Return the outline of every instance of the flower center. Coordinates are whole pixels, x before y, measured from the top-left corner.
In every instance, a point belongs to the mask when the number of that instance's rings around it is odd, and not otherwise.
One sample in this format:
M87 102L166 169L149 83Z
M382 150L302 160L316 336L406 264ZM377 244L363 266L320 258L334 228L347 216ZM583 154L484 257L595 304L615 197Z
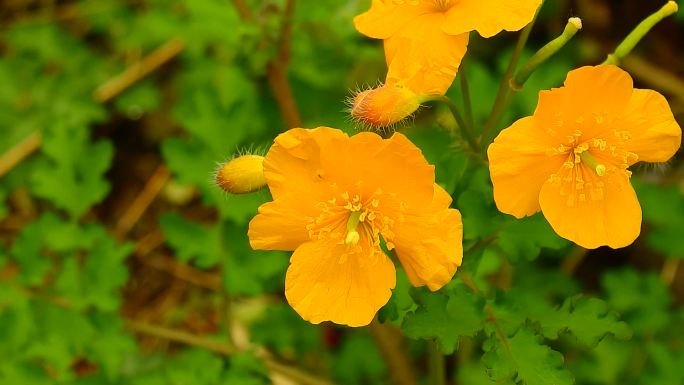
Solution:
M437 11L445 11L449 9L452 2L451 0L433 0L434 2L434 6Z
M353 211L350 215L346 225L347 233L345 238L344 243L348 245L353 245L357 244L360 239L360 235L356 229L360 221L360 217L362 213L359 211Z
M615 173L623 173L628 179L631 173L627 168L638 160L637 154L625 150L625 142L631 138L629 132L610 128L606 113L597 113L588 118L580 116L573 121L568 122L559 115L555 124L548 128L546 133L550 136L561 140L561 144L548 150L547 154L551 156L566 156L567 158L560 170L549 178L549 182L559 186L560 195L567 198L567 206L574 206L586 201L595 201L604 199L604 189L606 183L616 183L611 179L606 179L602 177ZM562 136L561 132L571 132L571 135Z
M326 201L318 202L317 206L320 210L320 214L316 217L309 217L307 227L310 239L315 240L325 240L342 247L342 260L346 260L346 256L359 252L364 249L368 250L367 245L379 250L380 242L380 236L382 236L388 249L394 248L393 240L394 236L392 228L396 220L404 221L402 212L405 206L398 202L394 194L386 193L379 189L372 193L363 193L360 182L356 184L359 193L350 193L346 191L340 191L335 183L331 184L331 189L338 192L332 198ZM384 213L388 207L395 207L396 215L392 214L392 219ZM380 210L382 204L383 210Z
M606 166L598 161L590 152L585 150L579 153L579 159L583 162L585 162L588 166L594 170L597 175L601 177L605 175L606 171Z

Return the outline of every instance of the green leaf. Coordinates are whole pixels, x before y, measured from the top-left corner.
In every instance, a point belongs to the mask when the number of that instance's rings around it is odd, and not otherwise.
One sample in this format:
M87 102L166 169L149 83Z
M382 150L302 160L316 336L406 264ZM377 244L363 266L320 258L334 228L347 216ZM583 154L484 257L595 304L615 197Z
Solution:
M496 382L489 377L487 369L479 359L475 364L470 364L462 366L459 365L457 372L458 384L476 385L515 385L514 380Z
M212 267L222 260L224 253L220 238L220 234L216 225L212 226L204 226L197 223L189 221L176 213L164 213L160 219L160 227L164 233L166 242L175 250L175 254L178 259L183 262L192 262L198 266L204 268Z
M137 352L137 346L135 341L124 329L122 320L118 317L114 317L110 314L101 313L92 316L91 321L96 330L97 338L94 338L91 344L86 347L86 356L92 361L98 364L99 368L104 372L105 376L108 380L115 380L121 377L124 373L124 364L127 358Z
M579 380L585 380L581 383L602 384L608 385L622 383L624 375L629 366L634 353L632 346L624 341L616 341L609 336L601 341L589 354L583 356L583 360L577 363L573 371ZM642 350L641 345L637 349Z
M548 223L541 214L532 216L521 219L509 219L502 230L497 237L496 243L501 249L510 261L515 262L522 259L533 260L540 255L542 248L559 249L569 244L569 242L559 237L551 228Z
M226 223L221 238L225 243L224 247L228 250L223 267L223 283L225 288L229 293L239 295L257 295L266 292L283 292L285 271L289 264L288 254L280 251L260 251L256 254L249 244L246 229L241 226L235 226Z
M647 334L659 331L667 328L672 316L669 311L672 300L668 289L657 275L653 273L641 274L632 269L624 269L605 274L602 279L602 285L607 295L607 300L611 307L618 311L637 334Z
M0 184L0 220L2 220L6 217L8 213L8 209L6 205L6 201L8 193L7 192Z
M109 184L104 177L105 172L109 169L113 156L113 145L108 141L101 140L90 144L87 138L87 132L84 128L72 129L62 125L58 125L45 131L42 144L42 151L49 158L36 165L31 176L33 194L37 196L47 199L59 208L66 210L72 218L77 218L84 214L93 205L101 201L109 191Z
M243 352L245 353L234 354L229 357L229 366L227 371L223 377L223 383L227 384L244 385L266 385L272 383L269 379L267 370L262 361L250 352Z
M193 349L184 351L166 367L166 377L169 384L177 385L190 384L204 385L217 384L221 383L220 379L222 374L224 366L222 358L217 355L206 350L198 349Z
M448 290L443 290L447 293L437 292L428 292L424 289L414 289L411 293L418 306L414 312L407 314L402 325L402 329L407 336L413 338L435 338L438 342L442 351L446 354L452 353L458 345L461 336L473 336L483 329L486 316L484 312L484 302L481 297L473 293L463 284L457 284Z
M387 375L387 369L384 361L376 345L371 336L367 334L354 333L347 336L343 341L339 351L334 357L332 368L333 377L341 384L376 384L383 383Z
M497 333L492 333L484 347L486 352L483 357L483 361L489 370L490 377L497 383L512 381L526 385L570 385L574 383L572 375L563 366L563 356L542 343L539 337L526 327L521 327L511 336L502 341Z
M401 325L406 314L416 309L416 305L410 294L411 285L403 269L397 269L396 285L392 292L392 296L386 305L382 307L378 313L378 318L380 322L390 322L397 326Z
M34 222L24 227L12 245L10 252L10 257L19 265L20 278L25 284L31 286L40 284L43 278L52 267L52 260L43 254L43 248L46 243L45 235L52 234L52 230L59 230L61 227L61 222L57 217L50 213L46 213Z
M681 235L681 230L684 226L684 191L677 185L659 185L642 182L637 180L634 184L643 210L644 219L649 225L645 231L645 235L649 246L653 249L670 258L684 258L684 239Z
M626 323L619 321L617 313L609 311L608 306L604 301L596 298L587 298L580 296L576 296L567 299L559 310L548 315L550 316L540 320L545 337L553 339L557 338L560 331L567 330L571 332L579 342L587 346L595 347L607 334L611 334L620 339L626 339L631 337L631 332Z
M84 258L76 255L72 255L64 259L54 287L56 292L67 300L75 309L84 309L91 306L102 311L114 311L118 309L120 300L119 291L128 278L128 271L124 262L125 258L133 251L133 245L129 244L120 245L106 234L104 229L98 226L90 226L83 231L84 238L93 238L92 243L88 245L88 251Z
M250 326L251 338L253 342L264 345L271 350L276 352L285 357L304 357L305 353L319 352L323 350L322 341L319 328L303 320L288 304L282 303L275 303L266 306L262 315Z
M660 385L679 384L684 383L684 370L681 369L684 367L684 349L679 348L674 350L668 347L665 343L652 342L647 345L645 353L648 357L650 364L643 374L641 378L644 383L651 385Z

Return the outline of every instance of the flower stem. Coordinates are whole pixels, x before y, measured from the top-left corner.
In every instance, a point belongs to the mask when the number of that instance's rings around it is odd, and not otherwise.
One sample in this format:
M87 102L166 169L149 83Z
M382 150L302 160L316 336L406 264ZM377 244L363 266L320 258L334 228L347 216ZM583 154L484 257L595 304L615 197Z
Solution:
M510 90L509 83L515 69L520 58L521 54L528 39L541 7L541 4L532 21L524 28L520 34L512 55L511 59L504 75L500 82L495 101L490 114L486 122L480 139L480 143L482 150L486 150L487 146L491 141L493 136L492 132L499 121L509 101L509 92Z
M471 130L474 131L474 125L472 105L468 81L467 76L465 63L462 62L459 69L459 74L461 90L463 101L464 108L465 112L465 119Z
M642 21L618 46L614 52L608 56L602 64L610 64L619 65L620 61L632 51L632 50L645 35L659 22L665 18L677 12L678 6L675 1L668 1L665 5Z
M540 65L562 48L582 27L581 19L572 16L568 21L561 35L548 43L536 52L523 66L510 81L510 88L516 91L521 90L524 84L536 69Z
M445 358L435 340L428 341L429 357L430 384L439 385L446 385L446 373Z
M470 126L466 122L458 109L458 107L454 101L447 97L443 95L430 96L430 97L427 101L436 101L444 103L448 107L450 111L457 123L460 129L461 134L471 148L471 150L477 153L479 150L475 137Z

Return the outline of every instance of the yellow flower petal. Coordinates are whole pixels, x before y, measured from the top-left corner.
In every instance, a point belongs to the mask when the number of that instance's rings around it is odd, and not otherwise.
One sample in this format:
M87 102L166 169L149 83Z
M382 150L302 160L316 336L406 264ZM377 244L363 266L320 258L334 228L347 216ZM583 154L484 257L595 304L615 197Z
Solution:
M256 250L294 250L303 243L309 241L308 227L309 219L318 215L318 211L310 199L305 199L299 194L282 195L274 201L265 203L259 207L259 213L250 221L248 233L251 247Z
M267 181L269 188L274 199L282 195L293 192L299 192L303 194L315 193L321 190L317 185L321 183L320 172L320 156L321 148L334 139L347 138L347 136L339 130L326 127L319 127L311 130L299 128L292 129L277 136L264 161L264 175Z
M391 37L399 30L414 19L421 15L434 12L434 10L427 2L422 1L415 5L407 2L404 4L397 4L397 2L392 0L373 0L371 7L368 11L354 18L354 25L359 32L371 38L384 39Z
M594 184L602 182L604 187L593 192L587 190L586 185L584 200L580 196L580 192L575 190L573 183L565 184L561 181L568 176L571 171L566 169L558 175L559 179L555 183L550 181L544 184L539 195L539 200L543 214L557 234L583 247L591 249L605 245L615 248L625 247L633 242L639 236L642 213L637 197L629 181L627 174L623 171L619 171L600 178L591 170L583 166L578 166L583 179Z
M510 31L520 30L532 20L537 9L541 5L541 0L459 0L446 12L446 23L443 24L442 29L446 34L455 35L475 30L483 37L491 37L503 30Z
M384 44L388 68L386 83L389 85L400 84L420 95L439 94L445 94L455 78L460 63L466 52L468 43L468 33L453 36L442 33L440 27L445 15L439 13L421 15L391 38L385 40Z
M379 135L369 132L361 132L348 139L332 141L321 154L323 165L324 178L341 186L358 186L364 191L371 194L379 189L384 194L392 194L407 207L421 206L425 201L431 201L433 195L434 171L434 166L428 164L420 150L401 133L396 133L389 139L382 139Z
M575 126L584 128L583 132L586 137L592 137L605 134L607 130L612 131L610 123L624 112L631 98L633 83L628 73L613 65L604 65L600 66L587 66L576 69L568 73L563 88L558 88L540 93L535 116L549 122L562 121L566 130L572 132Z
M396 225L394 231L393 243L396 249L397 255L412 285L417 286L427 285L430 290L438 290L451 280L462 260L462 227L461 216L458 210L448 208L452 198L440 187L434 184L435 196L430 206L426 206L423 212L407 214L404 222Z
M526 117L517 121L511 126L503 130L489 147L488 152L490 175L493 185L494 200L499 210L519 218L531 215L539 211L539 193L543 185L548 179L550 175L558 171L568 156L562 154L553 156L549 155L550 150L557 146L554 136L550 135L543 126L538 125L533 117Z
M315 324L326 321L352 326L364 326L370 323L377 311L388 301L395 286L395 269L390 260L378 249L374 249L368 244L368 240L362 240L363 248L361 252L343 258L341 249L352 247L345 245L330 245L323 241L307 242L297 248L291 258L291 264L287 272L285 293L288 301L295 311L304 319Z
M630 139L625 142L625 149L638 155L638 161L655 162L665 162L675 154L681 145L682 130L676 121L666 99L659 93L651 90L635 89L625 112L615 124L619 129L629 132Z

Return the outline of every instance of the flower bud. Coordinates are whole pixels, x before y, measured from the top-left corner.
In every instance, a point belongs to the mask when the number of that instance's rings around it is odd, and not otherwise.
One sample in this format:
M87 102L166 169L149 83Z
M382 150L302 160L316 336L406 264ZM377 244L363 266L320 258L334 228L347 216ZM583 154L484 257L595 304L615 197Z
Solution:
M263 169L264 156L254 155L243 155L221 164L216 173L215 178L216 183L225 191L234 194L243 194L253 192L263 188L266 184Z
M367 125L371 127L383 127L390 126L405 119L416 111L420 106L420 100L419 96L407 88L391 85L384 85L376 88L360 92L353 97L351 111L352 117L359 122Z

